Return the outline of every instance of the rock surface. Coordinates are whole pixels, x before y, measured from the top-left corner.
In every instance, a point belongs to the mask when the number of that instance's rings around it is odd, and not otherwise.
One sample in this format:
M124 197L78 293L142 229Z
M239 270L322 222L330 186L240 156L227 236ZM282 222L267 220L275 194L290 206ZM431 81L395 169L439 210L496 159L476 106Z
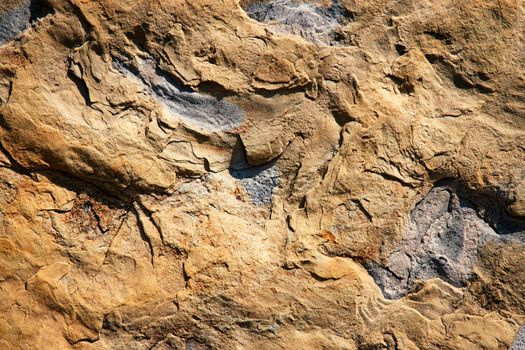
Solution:
M525 2L516 0L403 1L385 0L226 0L164 1L10 0L0 3L0 137L0 349L509 349L523 349L525 314Z

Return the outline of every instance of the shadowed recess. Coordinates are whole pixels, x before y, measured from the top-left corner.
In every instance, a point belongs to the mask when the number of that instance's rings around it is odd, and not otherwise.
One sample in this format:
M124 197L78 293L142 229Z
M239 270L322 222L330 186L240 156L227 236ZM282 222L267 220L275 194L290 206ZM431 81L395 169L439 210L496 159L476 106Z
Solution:
M275 161L259 166L250 166L247 161L245 151L240 141L237 144L234 148L230 165L230 175L240 181L252 202L257 205L265 205L271 203L273 189L279 185L279 176L275 162Z

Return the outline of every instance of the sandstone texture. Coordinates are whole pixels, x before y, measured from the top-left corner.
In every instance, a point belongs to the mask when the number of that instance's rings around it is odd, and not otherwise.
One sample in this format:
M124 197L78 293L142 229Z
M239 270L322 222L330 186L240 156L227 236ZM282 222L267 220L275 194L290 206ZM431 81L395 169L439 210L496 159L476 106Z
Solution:
M0 349L156 349L525 349L525 71L525 0L2 0L0 8Z

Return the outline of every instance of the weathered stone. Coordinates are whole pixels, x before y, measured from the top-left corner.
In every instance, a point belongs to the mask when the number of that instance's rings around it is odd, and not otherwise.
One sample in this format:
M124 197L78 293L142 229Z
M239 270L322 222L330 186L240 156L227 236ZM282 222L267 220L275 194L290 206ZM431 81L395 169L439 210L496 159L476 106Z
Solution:
M493 349L522 348L525 317L525 89L524 5L519 1L269 0L234 0L154 1L5 0L0 2L0 349Z
M465 193L458 193L454 187L444 187L433 188L416 206L411 212L405 237L390 255L384 267L377 266L373 263L369 265L370 271L383 290L386 296L390 298L398 298L414 287L417 281L422 281L432 278L440 278L457 287L462 287L466 286L473 273L473 268L476 264L479 248L489 241L511 241L524 242L525 222L521 222L520 226L509 226L501 222L495 222L493 226L497 229L501 227L500 232L494 230L487 221L496 214L492 212L491 208L482 205L486 203L476 203L474 198L464 197Z

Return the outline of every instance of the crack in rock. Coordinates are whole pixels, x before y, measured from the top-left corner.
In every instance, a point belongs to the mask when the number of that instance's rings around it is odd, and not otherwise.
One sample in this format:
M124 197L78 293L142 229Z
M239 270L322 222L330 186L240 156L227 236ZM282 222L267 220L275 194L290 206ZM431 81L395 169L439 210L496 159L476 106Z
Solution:
M269 2L258 1L246 3L243 7L248 16L259 22L270 24L277 33L287 33L301 36L307 40L319 44L335 45L334 34L334 29L345 21L354 19L354 14L341 5L340 0L333 0L330 7L321 6L317 6L313 4L297 2L290 0L274 0Z
M384 266L373 263L365 264L368 270L387 298L394 299L399 298L408 293L418 282L434 278L440 278L457 287L462 287L466 285L472 273L473 267L477 260L478 247L491 240L523 240L523 232L518 232L515 226L506 225L505 218L501 218L502 222L489 223L487 218L493 216L493 209L485 207L481 210L461 191L453 187L441 186L433 189L417 204L410 214L406 235L394 252L390 254Z
M232 130L241 126L244 119L244 113L240 107L234 104L215 98L215 97L192 91L179 84L167 75L158 69L156 63L150 59L142 60L138 59L138 67L131 67L116 60L112 63L117 70L140 81L144 87L145 92L159 101L168 116L174 117L188 126L198 129L205 129L210 131L217 132Z

